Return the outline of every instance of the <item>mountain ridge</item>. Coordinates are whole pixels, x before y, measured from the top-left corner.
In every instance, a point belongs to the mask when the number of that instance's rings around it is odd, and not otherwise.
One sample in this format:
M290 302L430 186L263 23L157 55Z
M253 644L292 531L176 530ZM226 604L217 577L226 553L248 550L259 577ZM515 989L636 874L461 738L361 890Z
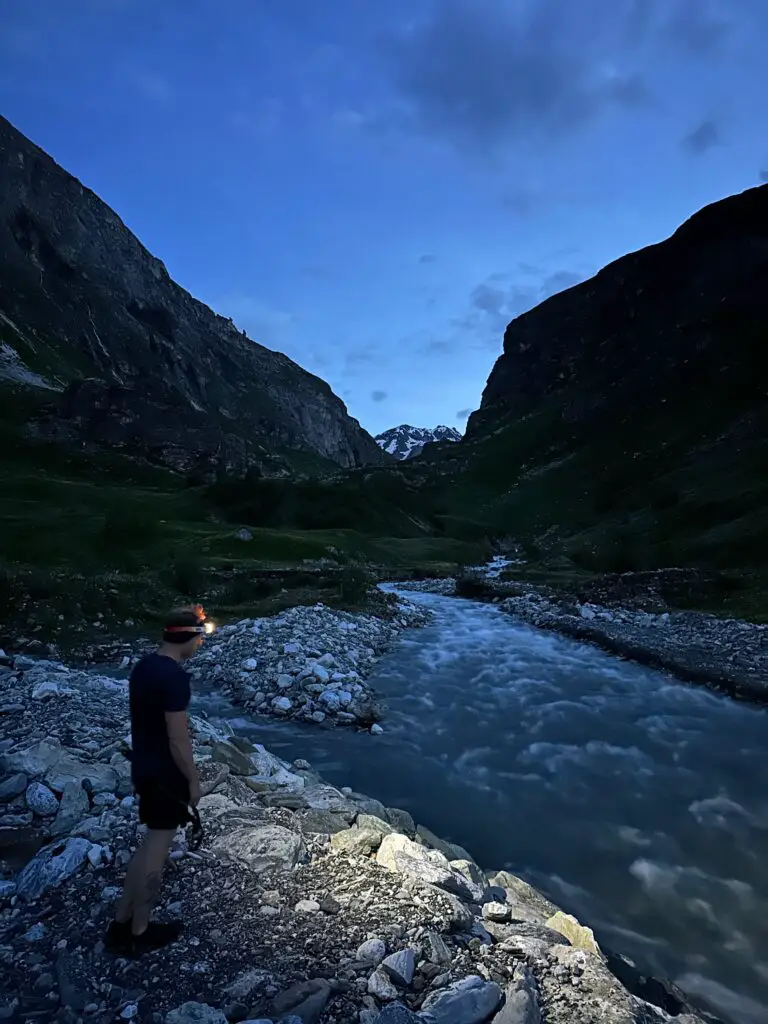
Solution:
M422 454L426 445L445 441L456 442L460 441L462 437L461 433L455 428L441 425L431 428L414 427L406 424L401 424L375 436L374 440L386 452L399 460L408 460Z
M101 435L108 435L109 444L180 471L203 468L286 470L279 450L306 452L344 468L383 463L385 456L326 383L283 356L251 340L172 280L163 263L146 249L112 209L5 119L0 117L0 172L4 186L0 195L0 378L15 386L46 388L45 410L35 422L35 434L63 443L99 446ZM174 414L181 443L169 444L169 410Z

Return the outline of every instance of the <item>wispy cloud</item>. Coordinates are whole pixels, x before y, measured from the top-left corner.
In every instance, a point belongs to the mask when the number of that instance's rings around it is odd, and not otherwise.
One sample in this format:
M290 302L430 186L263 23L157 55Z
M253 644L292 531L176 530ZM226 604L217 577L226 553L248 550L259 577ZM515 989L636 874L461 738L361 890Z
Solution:
M135 65L125 65L122 70L122 75L127 84L137 93L147 100L157 104L167 104L174 98L174 90L168 78L160 72L146 67Z
M380 403L385 401L388 397L388 393L382 390L374 390L371 394L371 400L375 403Z
M711 119L706 119L682 139L682 146L693 155L701 155L721 143L721 132L717 123Z

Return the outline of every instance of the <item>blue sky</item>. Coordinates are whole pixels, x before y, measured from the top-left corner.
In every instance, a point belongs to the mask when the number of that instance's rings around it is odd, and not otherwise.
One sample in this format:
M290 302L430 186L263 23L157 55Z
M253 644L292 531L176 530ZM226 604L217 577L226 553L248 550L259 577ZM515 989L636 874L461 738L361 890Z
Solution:
M399 423L459 425L476 405L510 319L550 294L588 276L613 259L664 237L700 206L768 179L768 137L764 131L768 81L768 3L757 0L331 0L0 0L0 108L18 127L109 203L178 281L265 345L281 350L329 382L363 424L374 433Z

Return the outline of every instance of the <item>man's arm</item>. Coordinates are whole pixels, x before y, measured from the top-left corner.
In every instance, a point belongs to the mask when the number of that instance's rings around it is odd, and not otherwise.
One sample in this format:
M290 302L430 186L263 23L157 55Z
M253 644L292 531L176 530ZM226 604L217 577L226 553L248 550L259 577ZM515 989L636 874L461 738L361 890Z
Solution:
M189 783L190 801L194 807L200 800L200 785L196 768L194 762L187 709L190 701L189 681L181 674L181 678L174 677L167 686L165 696L165 717L171 754L176 765Z
M197 771L194 761L189 729L188 715L186 711L166 712L165 716L168 732L171 754L175 763L189 783L190 793L190 801L194 807L200 801L200 785Z

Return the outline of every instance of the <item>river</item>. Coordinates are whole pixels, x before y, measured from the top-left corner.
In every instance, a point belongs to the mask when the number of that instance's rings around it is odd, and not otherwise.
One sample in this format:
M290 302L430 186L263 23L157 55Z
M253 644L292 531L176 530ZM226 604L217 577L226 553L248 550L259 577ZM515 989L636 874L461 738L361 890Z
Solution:
M371 682L389 705L384 736L240 719L236 728L287 759L306 758L324 777L410 811L418 822L468 848L483 868L506 868L523 875L591 926L606 947L630 956L645 970L674 980L691 996L731 1024L764 1024L768 1017L768 711L712 693L518 622L493 607L426 594L408 596L435 612L431 625L408 634L379 666ZM202 699L214 715L218 705L211 697Z

